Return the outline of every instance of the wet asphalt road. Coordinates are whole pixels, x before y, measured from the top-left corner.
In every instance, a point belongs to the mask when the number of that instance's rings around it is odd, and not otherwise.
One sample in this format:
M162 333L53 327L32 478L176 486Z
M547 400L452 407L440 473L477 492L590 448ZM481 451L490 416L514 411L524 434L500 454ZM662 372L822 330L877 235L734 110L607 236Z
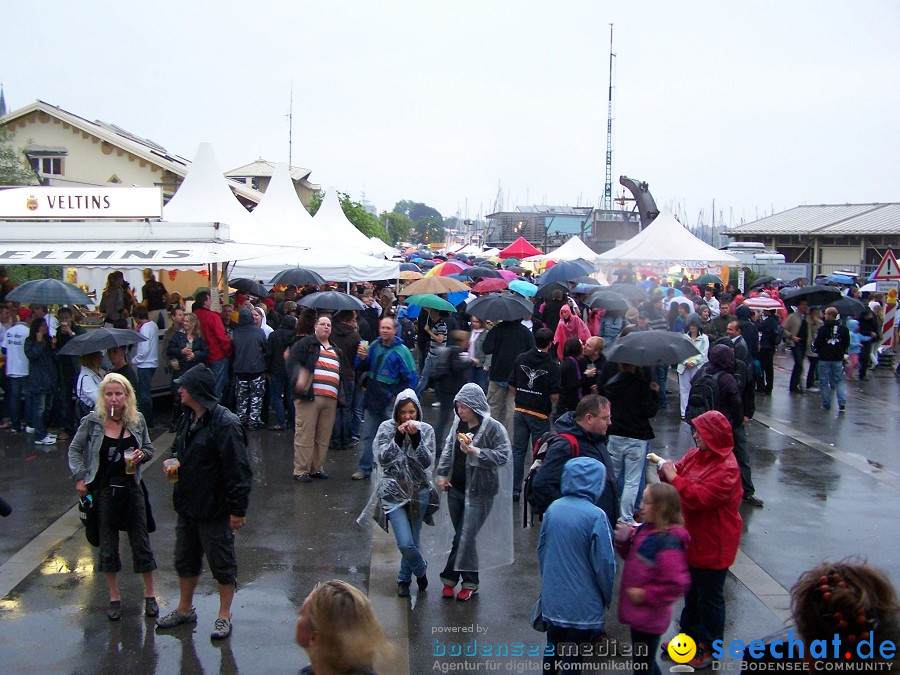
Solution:
M94 550L87 544L70 509L76 502L62 443L47 452L36 450L28 434L0 434L0 492L16 510L0 524L0 629L0 661L3 672L92 673L296 672L308 660L293 642L294 616L303 598L318 580L339 577L367 590L395 647L393 659L382 665L381 672L435 673L454 663L514 673L538 664L538 657L485 657L488 647L539 649L545 637L529 628L528 615L539 590L535 550L537 529L520 529L521 511L514 511L516 564L483 573L480 595L468 603L441 600L437 574L444 560L430 560L430 589L407 600L396 598L394 577L398 555L391 542L354 523L368 496L368 484L348 480L357 462L353 450L329 453L330 480L298 485L291 480L291 432L252 433L250 450L255 474L248 525L238 536L239 588L233 607L234 633L229 640L213 644L208 637L218 604L214 584L205 570L195 601L200 623L157 634L140 612L141 583L130 571L129 545L123 541L123 618L118 624L107 621L105 584L93 571ZM745 519L740 558L726 584L728 615L725 640L762 637L780 628L788 604L784 594L801 572L823 560L861 554L900 584L892 509L900 488L900 460L895 452L900 383L887 369L876 372L872 382L847 382L848 410L842 414L822 411L819 394L788 395L786 372L778 370L775 395L757 398L758 415L750 430L754 482L765 509L741 508ZM151 537L158 564L157 593L163 613L177 604L177 582L172 563L174 515L170 489L157 462L145 474L159 528ZM691 444L687 429L677 418L677 385L670 379L670 407L654 419L656 453L678 458ZM463 642L476 638L480 657L451 657L452 642ZM625 641L628 629L618 625L614 606L608 614L609 637ZM160 429L154 442L166 449L172 437ZM470 627L479 633L446 633L454 627Z

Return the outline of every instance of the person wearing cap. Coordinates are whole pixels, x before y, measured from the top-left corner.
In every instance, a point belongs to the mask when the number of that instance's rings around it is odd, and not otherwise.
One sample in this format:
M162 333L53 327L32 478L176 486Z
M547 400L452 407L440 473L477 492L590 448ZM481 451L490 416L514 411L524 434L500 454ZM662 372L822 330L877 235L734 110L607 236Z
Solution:
M219 403L215 392L216 378L208 367L200 365L189 370L176 381L182 404L188 409L178 426L171 456L179 462L173 494L174 509L178 515L176 528L175 567L180 583L180 599L175 610L157 620L158 629L169 629L184 623L196 623L197 617L192 602L205 555L218 587L220 604L211 639L224 639L231 635L231 605L236 590L237 564L235 553L235 533L245 525L251 487L252 473L248 459L246 434L237 416Z

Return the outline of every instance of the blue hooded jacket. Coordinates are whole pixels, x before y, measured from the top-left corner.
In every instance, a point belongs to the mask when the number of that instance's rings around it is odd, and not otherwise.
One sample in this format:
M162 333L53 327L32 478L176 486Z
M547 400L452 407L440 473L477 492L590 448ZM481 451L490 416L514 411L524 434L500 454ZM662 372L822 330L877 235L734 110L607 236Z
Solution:
M544 515L538 546L538 555L542 581L541 598L543 616L546 621L560 627L599 631L605 627L605 613L611 602L615 575L615 559L609 523L604 512L594 504L595 495L601 491L606 478L606 469L603 463L590 457L578 457L566 462L562 477L562 497L553 502Z

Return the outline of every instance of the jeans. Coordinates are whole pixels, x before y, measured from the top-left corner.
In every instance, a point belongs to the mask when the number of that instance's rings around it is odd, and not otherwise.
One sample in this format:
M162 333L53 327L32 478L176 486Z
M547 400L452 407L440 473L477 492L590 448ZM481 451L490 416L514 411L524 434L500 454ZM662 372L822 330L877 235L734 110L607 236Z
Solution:
M429 497L430 489L426 488L418 492L418 503L415 518L411 514L412 510L409 505L394 509L387 516L393 530L397 545L402 555L401 563L397 578L397 583L409 583L413 575L420 577L426 573L427 564L419 549L419 543L420 533Z
M544 667L543 673L567 672L577 670L568 666L583 663L581 645L585 644L593 648L593 640L597 631L589 629L581 629L557 626L547 621L547 646L553 649L546 649L543 661ZM563 644L567 645L564 656L560 656L560 648Z
M276 424L283 427L287 424L288 420L293 421L294 414L292 399L292 393L290 390L289 379L286 375L280 374L272 374L270 378L270 393L271 405L275 412Z
M487 393L489 385L489 373L480 366L472 366L468 380L471 383L478 384L484 391L486 395Z
M656 655L660 643L661 635L645 633L632 628L630 629L631 636L634 667L633 671L634 675L641 675L645 674L654 675L661 675L661 671L657 662ZM643 644L646 648L646 654L643 647L637 647ZM638 655L640 649L640 655Z
M52 393L42 393L32 392L29 396L31 400L31 412L32 420L35 431L35 440L42 440L48 435L47 426L47 422L53 397Z
M153 410L152 387L152 379L155 372L156 368L141 368L136 368L138 375L138 390L136 394L139 410L143 415L148 427L153 427Z
M691 584L680 619L681 630L693 638L696 643L711 646L713 641L723 639L725 620L725 605L723 591L728 569L715 570L690 567Z
M801 377L802 377L806 346L802 342L797 344L791 349L794 365L791 374L789 388L792 391L797 390L799 388Z
M12 424L11 428L17 431L22 431L24 426L33 426L32 403L30 395L24 396L24 425L22 423L22 403L24 387L28 381L28 376L22 377L7 377L8 387L5 393L6 400L8 408L8 414Z
M550 430L550 419L542 419L527 413L516 411L513 415L513 450L514 472L513 495L520 495L524 478L524 463L528 451L534 447L534 443L539 439L541 435Z
M832 389L836 390L838 404L842 406L846 404L843 379L842 361L824 361L820 360L818 364L818 374L823 406L826 410L831 407Z
M390 403L383 411L375 411L366 409L362 428L362 448L358 468L361 473L369 475L373 472L374 464L373 443L378 429L381 423L390 418L393 412L393 407Z
M362 386L357 382L354 386L354 394L352 404L353 415L351 422L351 442L358 442L361 436L361 432L364 416L363 402L364 394Z
M340 385L346 405L337 409L335 421L330 443L330 447L338 449L349 447L352 441L352 427L354 415L352 404L356 384L352 381L347 382L342 380Z
M454 531L451 550L445 567L440 576L442 583L454 587L462 579L462 588L477 589L479 585L479 576L477 571L477 552L475 548L475 539L490 512L493 502L493 497L485 499L471 498L468 507L466 503L466 494L452 486L447 493L448 509ZM463 571L456 570L456 560L462 536L465 536L471 551L470 557L465 566L476 568Z
M426 357L415 391L418 397L421 399L422 395L429 385L430 375L434 363L434 359L433 355L429 353Z
M225 391L228 380L228 358L223 358L219 360L208 364L207 365L215 377L215 384L214 391L216 396L221 400L224 391Z
M747 431L746 427L741 426L733 430L734 446L733 453L739 465L740 470L744 496L752 495L755 491L751 476L750 458L749 453Z
M649 450L649 441L612 435L608 437L607 448L612 460L616 475L623 478L623 487L620 499L620 521L634 522L635 505L638 499L638 492L644 472L646 457Z
M666 387L667 381L667 377L669 366L667 365L656 365L655 378L660 387L658 395L659 405L664 408L668 406L667 399Z

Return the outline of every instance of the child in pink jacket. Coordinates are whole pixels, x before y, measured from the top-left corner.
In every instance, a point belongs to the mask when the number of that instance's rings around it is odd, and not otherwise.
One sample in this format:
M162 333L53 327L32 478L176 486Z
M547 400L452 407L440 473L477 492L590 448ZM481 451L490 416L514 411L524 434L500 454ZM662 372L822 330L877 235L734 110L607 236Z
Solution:
M634 673L661 674L655 658L662 634L667 630L671 621L673 603L689 589L690 581L685 552L690 542L690 536L684 527L678 491L666 482L648 485L643 494L640 510L641 524L636 527L620 522L615 531L615 548L625 561L621 582L618 614L620 622L630 626L633 650Z

